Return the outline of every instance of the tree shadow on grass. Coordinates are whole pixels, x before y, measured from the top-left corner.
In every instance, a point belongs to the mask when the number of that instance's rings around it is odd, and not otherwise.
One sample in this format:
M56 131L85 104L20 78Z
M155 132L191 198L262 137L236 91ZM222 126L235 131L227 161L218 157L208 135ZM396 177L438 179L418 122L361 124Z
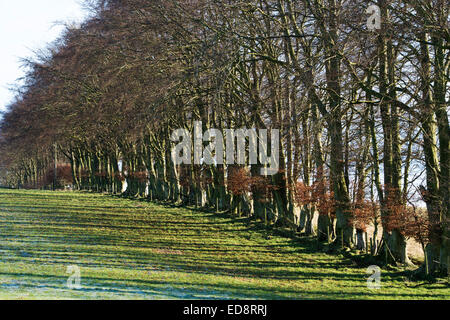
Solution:
M90 294L113 294L118 298L134 295L140 296L145 299L163 298L172 299L256 299L264 300L269 299L341 299L384 298L409 299L430 298L432 294L424 292L413 292L391 293L381 290L370 290L364 284L347 292L341 288L332 289L326 288L316 288L299 291L279 287L275 284L271 287L264 288L245 282L238 284L211 283L194 284L190 281L180 279L175 281L171 279L149 280L142 279L136 280L113 279L93 276L82 277L81 288L71 291L75 294L83 293ZM4 277L22 279L14 283L0 284L0 290L11 287L32 292L42 290L67 291L67 276L33 274L27 273L14 273L0 273ZM436 297L445 297L445 291Z

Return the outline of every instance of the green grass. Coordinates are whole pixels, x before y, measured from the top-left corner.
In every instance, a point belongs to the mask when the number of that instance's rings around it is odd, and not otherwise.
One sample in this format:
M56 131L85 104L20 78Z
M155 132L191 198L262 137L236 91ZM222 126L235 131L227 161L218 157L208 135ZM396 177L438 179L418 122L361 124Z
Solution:
M0 190L0 299L422 299L450 299L450 289L445 284L410 283L398 272L382 270L382 289L368 289L366 269L359 267L343 256L329 255L315 251L315 242L307 239L296 240L272 234L243 219L180 208L161 206L142 201L130 200L104 195L84 193ZM78 265L81 271L81 289L71 291L66 284L69 276L66 272L69 265Z

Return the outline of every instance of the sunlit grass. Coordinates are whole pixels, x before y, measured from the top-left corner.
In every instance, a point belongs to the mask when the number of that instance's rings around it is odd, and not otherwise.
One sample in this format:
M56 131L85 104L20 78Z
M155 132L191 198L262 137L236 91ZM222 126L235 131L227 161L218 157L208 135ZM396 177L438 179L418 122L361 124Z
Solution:
M187 209L156 205L144 201L130 200L104 195L85 193L0 190L0 298L5 299L450 299L450 289L445 285L408 283L401 274L383 270L382 275L382 289L368 290L366 270L357 266L344 257L317 252L313 241L306 239L300 241L278 236L258 227L246 220ZM69 276L66 272L69 265L78 265L81 271L81 289L71 291L66 284Z

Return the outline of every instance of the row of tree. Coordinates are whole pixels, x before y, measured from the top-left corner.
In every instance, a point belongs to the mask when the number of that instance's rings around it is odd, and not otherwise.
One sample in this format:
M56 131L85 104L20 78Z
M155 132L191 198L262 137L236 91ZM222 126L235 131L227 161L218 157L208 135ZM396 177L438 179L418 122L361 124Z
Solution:
M449 2L445 0L375 1L311 0L252 0L243 2L228 0L99 0L90 2L91 17L79 26L68 26L65 35L35 59L26 61L27 79L1 120L0 135L2 184L17 187L40 187L54 164L55 152L71 165L73 184L78 189L146 196L153 200L171 201L253 216L277 227L294 229L343 247L369 249L373 255L382 253L392 262L409 263L405 241L412 236L425 246L426 273L449 272L449 163L449 122L448 115L450 51ZM215 165L173 165L171 133L180 128L193 132L196 121L202 121L203 130L236 128L279 129L280 170L273 176L260 176L263 164ZM376 226L370 242L365 235L367 226ZM377 241L379 226L382 231L382 242ZM420 202L426 203L426 210L420 210ZM317 217L317 229L312 226ZM372 5L372 13L365 12Z

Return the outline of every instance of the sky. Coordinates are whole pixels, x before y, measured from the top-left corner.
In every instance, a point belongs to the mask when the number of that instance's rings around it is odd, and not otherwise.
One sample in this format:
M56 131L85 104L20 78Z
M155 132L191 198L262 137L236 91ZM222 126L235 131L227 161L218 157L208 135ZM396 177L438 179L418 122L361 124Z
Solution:
M23 76L23 71L21 68L20 58L28 58L33 56L33 51L40 49L45 48L47 44L57 39L64 28L60 22L81 22L87 14L82 5L82 0L0 0L0 111L4 111L6 106L11 102L15 95L7 89L18 79Z

